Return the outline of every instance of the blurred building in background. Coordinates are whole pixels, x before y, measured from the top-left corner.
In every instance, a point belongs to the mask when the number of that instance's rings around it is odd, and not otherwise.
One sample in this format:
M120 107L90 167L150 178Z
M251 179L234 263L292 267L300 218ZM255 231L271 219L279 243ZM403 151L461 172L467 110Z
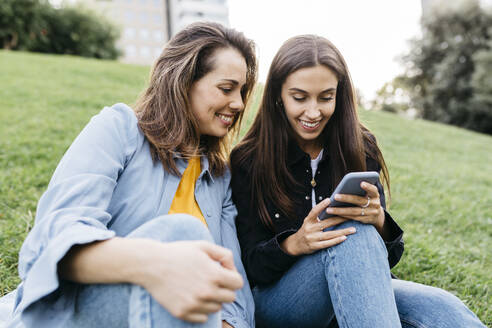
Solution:
M169 11L169 23L170 36L174 35L183 28L191 23L204 20L217 22L227 26L229 25L228 14L228 8L225 0L167 0Z
M150 65L159 55L165 43L174 35L184 27L193 22L200 21L213 21L229 26L228 15L228 9L226 0L76 0L108 18L121 29L121 36L118 42L118 47L123 51L122 62Z

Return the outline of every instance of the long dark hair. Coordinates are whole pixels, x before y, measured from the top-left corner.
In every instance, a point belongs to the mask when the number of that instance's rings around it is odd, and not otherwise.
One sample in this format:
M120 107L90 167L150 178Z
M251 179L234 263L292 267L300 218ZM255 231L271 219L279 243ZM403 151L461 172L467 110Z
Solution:
M274 227L267 211L266 201L270 201L288 217L295 218L295 205L286 192L299 184L293 178L287 167L287 154L289 142L293 142L295 133L289 123L281 101L281 92L282 86L288 76L299 69L322 65L334 72L338 79L335 110L321 134L322 141L330 153L332 190L336 186L345 174L349 172L366 170L366 155L376 160L381 167L383 180L389 191L389 175L383 157L374 137L360 122L357 115L357 107L355 99L355 92L346 63L337 48L325 38L313 35L301 35L287 40L281 47L272 61L265 85L262 100L254 122L244 138L235 148L231 155L231 166L250 166L252 186L251 190L252 204L257 210L262 222L269 228Z
M139 126L150 143L151 155L153 159L161 161L164 168L174 174L179 175L174 158L176 154L184 158L189 158L198 153L204 153L208 158L211 171L214 175L222 175L227 165L227 157L231 143L231 139L238 130L244 113L240 112L230 128L232 132L221 138L210 136L200 136L197 121L191 109L189 97L189 93L193 83L201 78L221 63L214 63L213 56L214 52L218 49L230 47L239 51L246 61L247 69L246 83L241 91L243 102L246 104L256 82L257 67L254 43L239 32L216 23L208 22L201 22L189 25L173 37L167 44L153 66L148 87L139 98L135 107Z

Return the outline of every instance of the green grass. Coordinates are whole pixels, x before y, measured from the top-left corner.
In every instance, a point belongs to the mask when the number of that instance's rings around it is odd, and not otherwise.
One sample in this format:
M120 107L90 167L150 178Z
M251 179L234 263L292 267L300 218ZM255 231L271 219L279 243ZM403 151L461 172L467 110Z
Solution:
M123 65L115 62L90 60L77 57L40 55L0 51L0 296L15 287L19 281L16 269L18 252L22 242L33 223L37 201L45 189L58 162L67 148L90 118L105 106L120 102L132 104L145 85L148 77L149 68L137 66Z
M388 113L378 113L362 111L362 120L377 136L391 175L392 199L390 211L405 230L406 250L399 265L393 271L398 277L446 289L459 297L488 325L492 326L491 296L492 276L492 168L492 137L449 126L420 120L410 121Z
M491 296L492 276L492 137L448 126L419 120L411 121L388 113L360 111L361 119L377 136L391 174L392 202L390 211L405 231L406 250L401 261L393 271L401 278L444 288L461 298L488 326L492 326ZM0 296L13 289L19 281L16 270L17 254L22 242L32 225L37 201L44 190L61 156L91 116L95 114L104 106L119 102L132 104L146 83L150 68L64 56L52 56L0 51ZM249 125L255 115L252 111L245 116L245 125Z

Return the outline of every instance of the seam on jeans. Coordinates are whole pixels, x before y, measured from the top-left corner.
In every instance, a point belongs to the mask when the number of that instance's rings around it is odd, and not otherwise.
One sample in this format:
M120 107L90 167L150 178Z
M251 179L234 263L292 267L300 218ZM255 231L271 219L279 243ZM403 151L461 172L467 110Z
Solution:
M418 328L428 328L427 326L420 323L416 321L409 319L404 319L400 317L400 321L403 323L410 325L413 327Z
M337 321L340 327L342 322L344 327L348 327L348 325L345 314L343 311L343 307L339 296L341 294L340 291L340 287L338 283L338 273L336 270L336 266L332 264L335 260L335 256L332 251L331 249L327 249L328 255L330 256L330 260L328 264L328 265L332 267L334 275L335 276L337 276L337 278L333 277L334 285L334 290L336 297L336 302L338 306L339 310L341 314L341 318L337 317ZM336 310L335 312L335 318L336 316ZM325 274L326 276L326 272L325 270Z
M139 292L141 293L139 298L140 304L141 313L138 314L138 320L142 326L148 328L152 328L152 323L151 319L152 315L151 310L151 297L149 293L142 287L138 285ZM142 313L145 313L145 316L143 320L142 319Z
M152 298L150 294L150 293L145 290L146 299L145 297L146 305L146 309L147 307L148 311L146 319L146 323L147 327L152 328L153 326L152 317L153 319L152 306Z

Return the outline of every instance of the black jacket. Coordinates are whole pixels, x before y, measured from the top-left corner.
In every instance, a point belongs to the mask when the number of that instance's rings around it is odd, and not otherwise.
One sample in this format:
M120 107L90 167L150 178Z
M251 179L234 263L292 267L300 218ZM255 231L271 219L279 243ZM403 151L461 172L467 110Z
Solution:
M232 197L238 211L236 222L239 240L242 252L242 258L251 286L258 285L266 285L277 281L300 257L289 255L281 249L280 244L284 239L297 231L312 208L312 188L311 184L312 174L309 155L303 152L295 143L290 143L288 151L288 167L292 175L297 182L301 183L302 187L288 193L290 198L300 205L296 207L296 218L288 218L277 208L271 202L267 202L267 210L274 224L274 232L265 227L261 221L256 208L251 206L251 191L250 164L254 159L252 158L240 167L233 165L231 169L232 173ZM403 231L385 210L385 218L391 237L389 241L385 241L388 252L388 259L390 267L396 266L404 251ZM330 196L332 192L331 184L329 155L326 150L318 166L315 178L317 183L315 187L316 203ZM380 171L380 166L375 160L367 158L366 162L368 171ZM383 186L378 182L377 186L380 194L381 205L386 208Z

